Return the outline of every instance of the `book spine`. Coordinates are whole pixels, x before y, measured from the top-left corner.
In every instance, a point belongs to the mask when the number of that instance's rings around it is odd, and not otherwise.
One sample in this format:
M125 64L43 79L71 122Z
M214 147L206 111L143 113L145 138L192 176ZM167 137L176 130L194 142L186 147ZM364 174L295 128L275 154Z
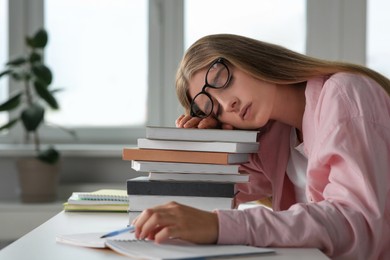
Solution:
M129 179L131 180L127 180L127 191L128 195L160 195L183 196L189 196L212 197L226 197L233 198L235 193L234 184L235 183L204 182L187 182L167 181L163 181L137 180Z
M249 154L245 153L240 153L236 154L220 152L206 152L184 151L163 150L145 149L141 149L123 148L122 159L125 160L144 160L148 161L171 162L200 163L221 164L225 164L242 163L247 162L249 158Z

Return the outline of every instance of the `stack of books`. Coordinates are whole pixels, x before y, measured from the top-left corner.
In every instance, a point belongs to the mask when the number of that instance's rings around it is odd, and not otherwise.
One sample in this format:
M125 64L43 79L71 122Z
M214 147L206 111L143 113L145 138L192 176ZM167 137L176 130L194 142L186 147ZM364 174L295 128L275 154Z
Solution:
M138 139L138 148L124 148L122 159L131 161L133 169L140 172L147 172L148 176L137 177L127 180L127 193L129 197L129 211L141 211L147 208L173 201L206 210L212 210L216 208L226 209L231 208L235 193L234 184L249 181L249 175L239 173L239 165L248 161L250 154L258 151L259 144L257 141L258 131L207 129L191 129L167 127L146 127L146 138Z

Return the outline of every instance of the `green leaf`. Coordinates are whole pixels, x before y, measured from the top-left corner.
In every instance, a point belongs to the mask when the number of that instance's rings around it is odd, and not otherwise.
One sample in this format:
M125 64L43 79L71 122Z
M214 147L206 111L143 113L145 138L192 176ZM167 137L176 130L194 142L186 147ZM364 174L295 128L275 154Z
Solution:
M7 123L1 126L0 127L0 131L11 128L13 126L19 121L19 118L15 118L17 119L13 119L11 120Z
M9 74L13 71L11 70L5 70L0 73L0 78L5 75Z
M30 74L29 74L26 72L12 72L11 77L12 75L12 77L15 81L28 80L30 79Z
M44 118L44 109L38 104L33 104L22 111L21 116L22 121L24 126L27 131L35 131L43 120Z
M47 66L43 65L36 65L32 67L32 71L35 76L43 83L46 85L50 85L52 81L52 74L50 70Z
M0 105L0 111L8 111L14 109L19 106L21 98L21 94L19 93Z
M29 59L30 63L40 62L42 59L42 58L40 54L36 52L32 52L30 55Z
M23 64L27 62L27 59L24 57L18 57L20 58L16 58L7 62L6 65L13 66L18 66Z
M47 88L47 87L40 82L38 81L34 81L34 86L37 93L41 98L47 102L50 107L54 109L58 109L59 107L58 103L52 94Z
M38 159L40 159L40 160L50 164L54 164L59 160L60 156L59 152L53 147L49 147L49 148L45 150L40 152L38 155Z
M39 29L33 37L27 37L26 40L27 45L33 48L44 48L46 45L48 41L48 36L47 32L43 29Z
M50 90L50 91L52 94L63 91L65 89L61 88L58 88L54 89Z

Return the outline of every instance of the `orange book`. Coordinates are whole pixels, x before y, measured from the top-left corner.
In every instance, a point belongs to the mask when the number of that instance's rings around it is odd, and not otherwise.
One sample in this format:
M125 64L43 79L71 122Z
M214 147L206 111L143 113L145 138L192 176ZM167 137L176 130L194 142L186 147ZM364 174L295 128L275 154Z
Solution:
M243 163L248 162L249 157L249 153L238 153L216 152L187 151L169 150L150 149L128 148L123 148L122 159L125 160L132 160L153 161L168 162L191 163L198 163L221 164L239 164Z

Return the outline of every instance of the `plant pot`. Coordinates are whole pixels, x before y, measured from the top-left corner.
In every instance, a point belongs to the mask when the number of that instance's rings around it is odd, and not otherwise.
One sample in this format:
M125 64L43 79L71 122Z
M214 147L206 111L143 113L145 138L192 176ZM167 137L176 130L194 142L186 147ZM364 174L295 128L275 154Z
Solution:
M55 201L57 197L57 192L59 180L60 163L52 164L45 163L37 159L33 158L23 158L16 161L18 171L21 196L22 202L30 203L49 202Z

